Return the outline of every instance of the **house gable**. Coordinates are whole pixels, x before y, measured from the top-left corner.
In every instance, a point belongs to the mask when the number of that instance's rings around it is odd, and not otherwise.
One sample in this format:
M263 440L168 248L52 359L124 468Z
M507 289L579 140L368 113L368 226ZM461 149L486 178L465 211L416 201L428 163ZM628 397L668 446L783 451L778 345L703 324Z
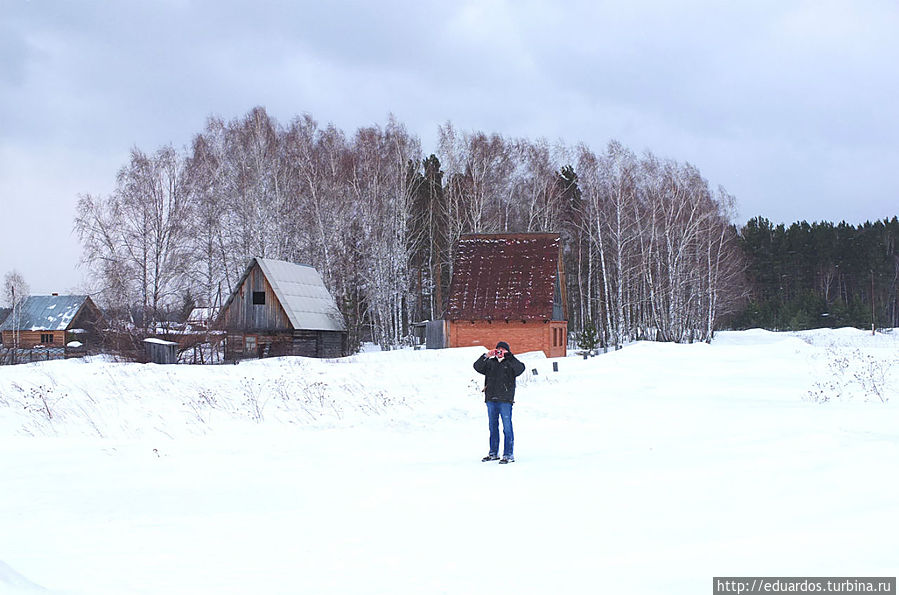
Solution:
M220 317L226 329L281 331L294 330L345 332L346 327L342 316L318 272L311 267L270 259L252 258L236 289L222 307Z
M230 297L221 310L225 329L261 330L272 331L291 331L293 327L273 288L266 278L264 272L255 259L253 259Z

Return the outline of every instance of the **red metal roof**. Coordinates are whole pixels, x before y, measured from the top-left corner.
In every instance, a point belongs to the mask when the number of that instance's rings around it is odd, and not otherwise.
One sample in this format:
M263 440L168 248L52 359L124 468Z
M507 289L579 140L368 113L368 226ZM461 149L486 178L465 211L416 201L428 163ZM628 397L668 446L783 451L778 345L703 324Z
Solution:
M559 273L560 239L558 234L476 234L462 236L457 246L448 306L445 318L451 320L552 320L555 282Z

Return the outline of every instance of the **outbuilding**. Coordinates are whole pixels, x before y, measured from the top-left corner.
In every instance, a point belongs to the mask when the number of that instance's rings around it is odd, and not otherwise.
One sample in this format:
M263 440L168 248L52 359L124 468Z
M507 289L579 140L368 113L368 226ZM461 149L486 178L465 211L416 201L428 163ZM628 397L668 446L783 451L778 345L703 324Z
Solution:
M225 360L291 355L322 358L344 356L347 349L347 337L345 321L333 297L327 289L320 274L313 267L277 260L254 257L250 260L244 273L219 313L219 324L226 333L225 348Z
M150 362L158 364L175 364L178 360L177 354L178 348L178 343L154 338L146 338L144 342L147 360Z

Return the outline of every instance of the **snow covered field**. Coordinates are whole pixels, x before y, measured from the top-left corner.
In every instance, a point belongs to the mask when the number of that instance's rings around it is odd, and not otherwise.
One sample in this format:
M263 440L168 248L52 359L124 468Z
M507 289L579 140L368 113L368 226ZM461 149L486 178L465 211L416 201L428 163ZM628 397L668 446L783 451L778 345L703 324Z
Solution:
M75 360L0 367L0 593L110 594L143 593L709 593L713 576L895 576L899 570L899 331L879 335L845 329L778 334L761 331L721 333L711 345L636 344L598 357L548 360L540 354L525 354L514 413L517 463L505 466L479 462L487 448L486 416L478 376L470 366L482 349L369 353L332 362L288 358L221 366L161 366Z

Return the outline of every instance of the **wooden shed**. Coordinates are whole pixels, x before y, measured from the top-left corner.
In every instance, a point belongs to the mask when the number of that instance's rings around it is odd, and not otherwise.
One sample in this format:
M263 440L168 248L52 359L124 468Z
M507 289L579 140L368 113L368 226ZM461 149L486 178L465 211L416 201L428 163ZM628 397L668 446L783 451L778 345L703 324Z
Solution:
M64 348L67 343L76 340L89 348L98 345L98 328L104 318L89 296L81 295L53 295L30 296L24 300L15 312L10 312L0 326L0 335L5 346L11 347L16 341L20 349L28 349L38 346Z
M148 338L143 341L148 362L160 364L176 364L178 360L177 354L178 348L178 343L154 338Z
M339 357L346 354L346 325L334 299L326 288L320 275L313 267L264 258L252 258L240 280L219 313L219 323L226 333L225 360L288 355L311 357Z
M560 235L539 233L535 234L476 234L462 236L457 246L445 323L446 341L449 347L481 345L492 349L498 341L507 341L514 353L542 350L549 357L565 357L567 350L567 310Z

